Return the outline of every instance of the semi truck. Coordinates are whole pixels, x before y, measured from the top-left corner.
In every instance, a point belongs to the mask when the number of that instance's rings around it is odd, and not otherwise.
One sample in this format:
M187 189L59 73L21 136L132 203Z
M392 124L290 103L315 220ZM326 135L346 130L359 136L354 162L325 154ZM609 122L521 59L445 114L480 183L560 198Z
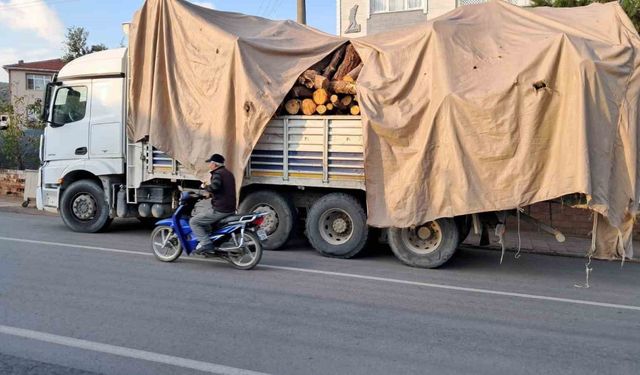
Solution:
M198 189L201 181L164 152L153 147L153 139L138 141L128 139L126 129L128 90L128 55L125 47L85 55L67 64L47 86L43 118L47 124L40 145L41 164L36 199L38 209L58 212L69 229L80 232L98 232L106 229L114 218L136 217L143 221L150 221L169 216L176 206L179 189ZM331 257L349 258L361 253L372 236L367 225L363 133L360 116L294 116L274 117L269 123L252 153L244 174L239 197L239 211L268 212L263 228L269 235L263 246L268 249L280 249L304 221L304 231L313 248L323 255ZM430 268L440 266L450 258L471 227L469 217L440 219L410 228L387 228L374 238L385 237L397 257L407 265Z

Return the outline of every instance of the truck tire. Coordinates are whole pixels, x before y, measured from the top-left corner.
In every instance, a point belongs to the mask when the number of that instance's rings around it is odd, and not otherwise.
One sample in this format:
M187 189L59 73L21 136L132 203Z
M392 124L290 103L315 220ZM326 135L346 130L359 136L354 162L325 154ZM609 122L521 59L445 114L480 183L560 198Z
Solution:
M72 230L77 232L94 233L104 230L108 227L112 220L109 216L109 208L105 198L103 189L96 182L88 180L81 180L72 183L69 187L64 190L61 201L60 208L61 217L66 225Z
M306 233L309 240L314 249L324 256L336 258L352 258L363 250L367 241L369 229L366 223L366 215L362 206L353 196L343 193L330 193L320 198L312 205L307 214L306 225Z
M252 212L266 212L270 214L265 217L265 220L261 228L265 230L268 236L266 240L262 241L263 248L270 250L276 250L282 247L290 238L296 218L296 213L295 208L290 199L277 192L269 190L255 191L246 196L240 204L238 209L239 213Z
M448 261L454 254L458 245L459 237L459 231L453 218L445 218L429 222L423 225L412 228L388 228L388 235L389 244L396 257L405 264L413 267L424 268L435 268L439 267Z

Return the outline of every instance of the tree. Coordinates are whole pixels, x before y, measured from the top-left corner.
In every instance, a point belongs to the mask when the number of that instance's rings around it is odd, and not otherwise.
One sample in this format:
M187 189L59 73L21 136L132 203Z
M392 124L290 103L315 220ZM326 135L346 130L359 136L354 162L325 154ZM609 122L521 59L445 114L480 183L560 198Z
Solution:
M570 7L585 6L594 3L606 3L611 1L609 0L531 0L531 6L536 7L540 6L557 7ZM619 3L633 23L636 29L640 31L640 0L619 0Z
M66 62L68 62L87 54L99 51L106 50L107 48L103 43L89 46L87 46L87 39L90 33L85 28L73 26L67 29L66 38L64 45L64 55L62 59Z
M2 167L24 169L27 167L35 168L38 164L38 135L45 125L39 118L42 108L42 101L37 99L35 103L28 105L24 105L25 97L14 99L14 104L5 105L0 111L9 115L8 127L0 131L0 161L4 161Z

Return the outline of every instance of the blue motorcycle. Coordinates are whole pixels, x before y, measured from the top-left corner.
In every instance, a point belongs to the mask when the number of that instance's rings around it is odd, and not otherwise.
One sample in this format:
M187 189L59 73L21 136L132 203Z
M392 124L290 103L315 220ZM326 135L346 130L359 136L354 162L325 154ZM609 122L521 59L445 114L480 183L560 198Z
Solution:
M213 226L212 231L209 236L215 246L215 250L202 254L206 257L217 257L228 261L236 268L246 270L254 268L260 261L263 249L261 241L267 238L266 232L260 228L267 213L251 213L240 215L231 215L221 220ZM189 256L196 250L198 242L189 225L189 218L197 202L205 197L201 195L189 192L182 192L179 205L172 217L158 221L151 235L152 247L155 257L164 262L173 262L185 251Z

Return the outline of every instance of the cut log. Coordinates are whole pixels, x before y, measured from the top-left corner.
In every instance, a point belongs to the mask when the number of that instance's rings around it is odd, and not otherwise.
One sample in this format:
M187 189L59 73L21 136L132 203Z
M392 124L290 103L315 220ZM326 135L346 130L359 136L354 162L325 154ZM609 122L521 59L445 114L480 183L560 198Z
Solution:
M313 101L318 105L324 104L328 101L329 97L329 96L328 92L324 89L318 89L314 91L313 96Z
M349 95L345 95L341 100L341 104L346 107L350 106L352 104L353 98L353 97Z
M358 66L361 62L360 58L352 44L349 44L345 51L345 56L342 62L337 69L332 79L335 80L342 80L342 78Z
M349 108L342 104L341 100L340 100L339 96L334 94L335 95L331 95L330 100L331 104L333 104L333 105L336 110L342 111L349 110L347 109Z
M331 111L335 108L334 107L333 103L330 103L326 104L326 107L327 111Z
M322 89L327 90L329 85L329 79L325 77L320 74L317 74L314 78L314 88L317 89Z
M302 102L302 111L304 115L311 115L315 113L316 111L317 106L315 102L311 99L304 99Z
M285 109L288 114L293 115L297 114L299 112L300 108L300 100L296 99L289 99L285 104Z
M311 70L307 70L301 74L298 79L298 83L310 89L314 87L315 83L315 77L319 74L317 71Z
M327 89L329 84L329 80L318 72L314 70L306 70L298 79L298 83L310 89L312 88L321 89Z
M360 113L360 109L358 105L352 105L350 108L350 113L353 115L359 115Z
M356 93L356 86L354 83L343 81L331 81L329 85L329 91L339 94L346 94L355 95Z
M316 107L316 112L321 115L326 113L327 112L327 108L326 106L321 104Z
M311 98L313 95L313 91L310 89L304 86L294 86L291 91L291 97L299 99L307 98Z
M322 72L322 75L331 80L334 74L341 62L343 58L346 49L346 45L343 45L334 52L329 64Z
M343 77L343 80L349 82L355 82L357 79L363 66L363 63L360 63L357 67L353 69Z

